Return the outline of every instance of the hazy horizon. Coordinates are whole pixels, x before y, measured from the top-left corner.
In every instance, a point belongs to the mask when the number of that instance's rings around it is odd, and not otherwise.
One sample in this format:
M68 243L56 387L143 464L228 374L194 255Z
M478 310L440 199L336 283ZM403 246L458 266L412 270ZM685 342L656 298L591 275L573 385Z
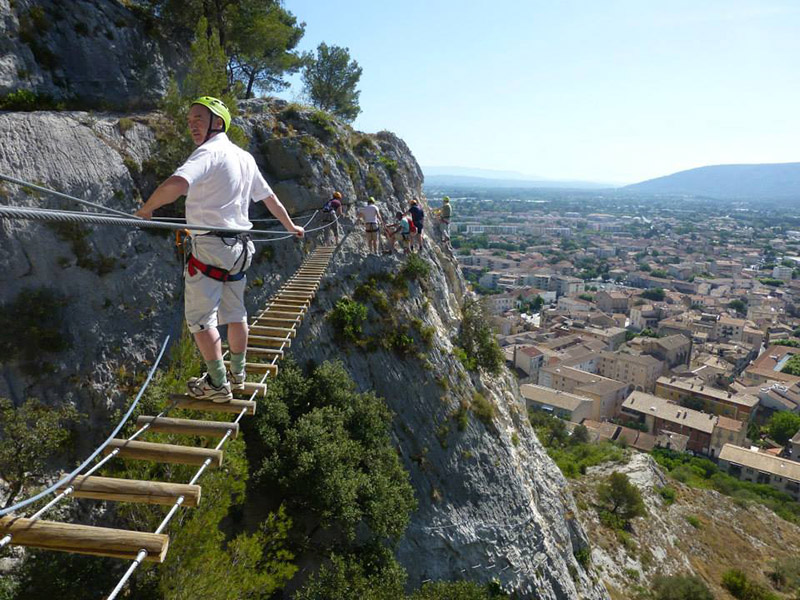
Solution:
M350 0L334 3L289 0L285 6L308 25L300 49L311 50L321 41L347 47L364 70L360 86L362 113L353 125L364 131L392 130L408 143L421 165L450 165L525 173L556 180L635 182L706 165L795 162L800 159L795 151L800 125L795 117L800 97L800 82L793 58L800 53L800 5L786 1L711 0L702 4L678 0L667 5L614 0L602 4L568 0L557 3L513 1L491 5L467 4L446 0L431 5L416 1L393 6ZM297 97L301 88L298 82L283 97Z

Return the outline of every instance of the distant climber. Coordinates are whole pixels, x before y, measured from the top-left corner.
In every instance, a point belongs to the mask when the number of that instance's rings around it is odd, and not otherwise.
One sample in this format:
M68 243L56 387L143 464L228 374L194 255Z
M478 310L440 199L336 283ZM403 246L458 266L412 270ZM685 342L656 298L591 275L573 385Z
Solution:
M423 234L424 212L417 200L412 199L410 203L409 213L410 213L416 233L411 236L411 246L413 251L416 240L416 245L419 250L422 250L423 242Z
M222 234L193 230L191 234L191 250L185 271L185 319L208 369L202 376L191 378L187 383L189 396L220 403L232 400L232 389L245 389L245 354L248 336L247 315L244 303L245 275L254 253L254 246L248 234ZM226 135L231 123L230 112L223 102L213 97L203 96L192 102L187 120L192 140L197 147L182 166L156 189L136 215L149 220L155 210L186 195L186 223L237 229L252 229L248 211L250 201L262 201L288 231L302 237L305 229L293 223L285 208L260 173L253 156L232 143ZM227 334L231 355L231 371L226 373L218 324L227 324Z
M384 252L388 254L393 253L396 240L400 236L402 240L402 247L407 254L410 249L410 235L411 218L399 211L395 213L396 222L386 226L385 231L388 242L388 250Z
M441 226L441 230L442 240L446 246L450 246L450 222L452 214L452 206L450 202L450 198L444 195L442 207L434 212L438 216Z
M360 209L358 218L363 220L365 224L365 231L368 247L368 252L372 252L379 255L378 246L378 239L380 227L383 223L378 209L375 205L375 199L370 197L367 205Z
M339 240L339 228L338 221L343 215L342 195L339 191L334 191L331 199L329 200L323 205L322 210L325 223L332 223L332 227L334 234L335 242L338 246Z

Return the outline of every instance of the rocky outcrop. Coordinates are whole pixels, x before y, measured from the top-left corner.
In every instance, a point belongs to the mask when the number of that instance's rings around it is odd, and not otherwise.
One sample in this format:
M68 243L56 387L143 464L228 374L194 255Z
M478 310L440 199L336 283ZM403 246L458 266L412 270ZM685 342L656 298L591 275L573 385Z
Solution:
M0 0L0 96L22 89L73 105L101 107L153 107L165 93L170 69L179 64L178 53L164 42L148 34L144 22L121 3L108 0L78 0L67 2L56 0Z
M606 598L605 590L582 570L573 554L588 544L562 477L535 438L511 376L487 377L468 373L452 353L452 338L458 328L465 285L453 256L430 238L421 256L431 271L424 281L412 281L409 294L393 298L388 320L373 311L365 333L377 339L392 333L387 322L426 331L427 343L416 333L417 347L401 351L380 345L367 349L339 344L326 316L337 300L368 280L385 281L399 274L405 262L401 257L367 256L352 206L343 224L343 240L309 316L291 348L297 362L341 359L360 388L381 394L395 413L394 437L417 494L419 506L397 551L413 586L427 579L497 580L523 597L549 599ZM139 231L96 226L69 231L24 221L1 221L0 230L0 302L6 303L44 285L67 297L63 327L72 349L50 358L54 370L45 380L26 374L15 361L4 360L0 392L17 400L34 395L51 402L72 402L94 418L98 437L109 428L109 412L129 402L118 386L123 373L145 369L180 310L180 268L169 237ZM375 195L385 217L406 206L411 198L423 198L421 172L406 144L388 132L368 136L315 111L273 100L246 102L239 123L251 139L251 149L286 205L296 214L319 206L334 189L342 191L350 206ZM151 125L158 116L145 113L121 120L117 115L46 113L0 113L0 171L130 212L149 190L142 184L156 140ZM258 307L298 266L309 246L331 237L327 231L304 242L290 240L270 245L274 252L261 252L249 276L249 306ZM0 191L4 201L33 206L65 206L62 201L5 185ZM493 407L494 416L478 415L477 398Z

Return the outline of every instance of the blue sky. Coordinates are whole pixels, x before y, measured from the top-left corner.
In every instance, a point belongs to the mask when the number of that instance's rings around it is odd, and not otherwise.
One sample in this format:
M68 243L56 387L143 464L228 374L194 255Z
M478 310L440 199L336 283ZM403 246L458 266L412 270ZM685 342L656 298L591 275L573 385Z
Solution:
M364 69L360 84L362 113L353 125L371 133L385 128L404 138L422 166L457 166L516 171L552 179L575 179L608 182L633 182L711 163L800 162L800 5L799 1L681 0L556 0L391 2L286 0L284 5L307 25L301 48L310 51L321 41L346 47ZM284 97L299 94L298 81Z

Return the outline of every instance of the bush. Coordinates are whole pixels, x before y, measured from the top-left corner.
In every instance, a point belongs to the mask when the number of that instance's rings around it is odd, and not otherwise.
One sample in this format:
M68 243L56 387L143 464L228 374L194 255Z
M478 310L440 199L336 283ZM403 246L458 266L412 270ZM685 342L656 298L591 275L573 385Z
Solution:
M490 427L492 425L496 410L494 405L479 392L475 392L471 405L472 411L476 416L486 427Z
M365 185L368 192L370 196L381 196L383 193L383 187L379 178L375 171L370 170L366 176Z
M59 110L64 108L63 104L56 102L51 96L36 93L25 89L19 89L0 97L0 110L15 111L25 111L23 112L42 110Z
M670 505L675 502L676 496L676 492L674 488L667 486L658 488L658 491L663 500L665 505Z
M504 363L504 357L489 327L483 307L478 301L469 299L464 303L462 322L456 341L457 345L462 349L467 363L474 366L473 370L478 367L495 374L499 373Z
M598 501L602 507L601 518L604 512L626 528L632 518L646 515L646 509L641 494L636 486L632 484L625 473L615 472L610 475L606 481L598 486Z
M745 573L737 569L730 569L723 574L722 583L723 587L739 600L779 600L778 597L763 586L755 582L749 581Z
M333 325L336 335L339 340L348 341L354 343L359 342L362 332L362 325L367 317L367 307L363 304L346 297L339 299L328 317Z
M398 165L397 161L382 155L378 158L378 162L388 171L390 175L394 175L398 169Z
M409 280L424 280L430 275L430 266L426 261L417 254L411 254L407 259L405 264L401 272L402 275Z

